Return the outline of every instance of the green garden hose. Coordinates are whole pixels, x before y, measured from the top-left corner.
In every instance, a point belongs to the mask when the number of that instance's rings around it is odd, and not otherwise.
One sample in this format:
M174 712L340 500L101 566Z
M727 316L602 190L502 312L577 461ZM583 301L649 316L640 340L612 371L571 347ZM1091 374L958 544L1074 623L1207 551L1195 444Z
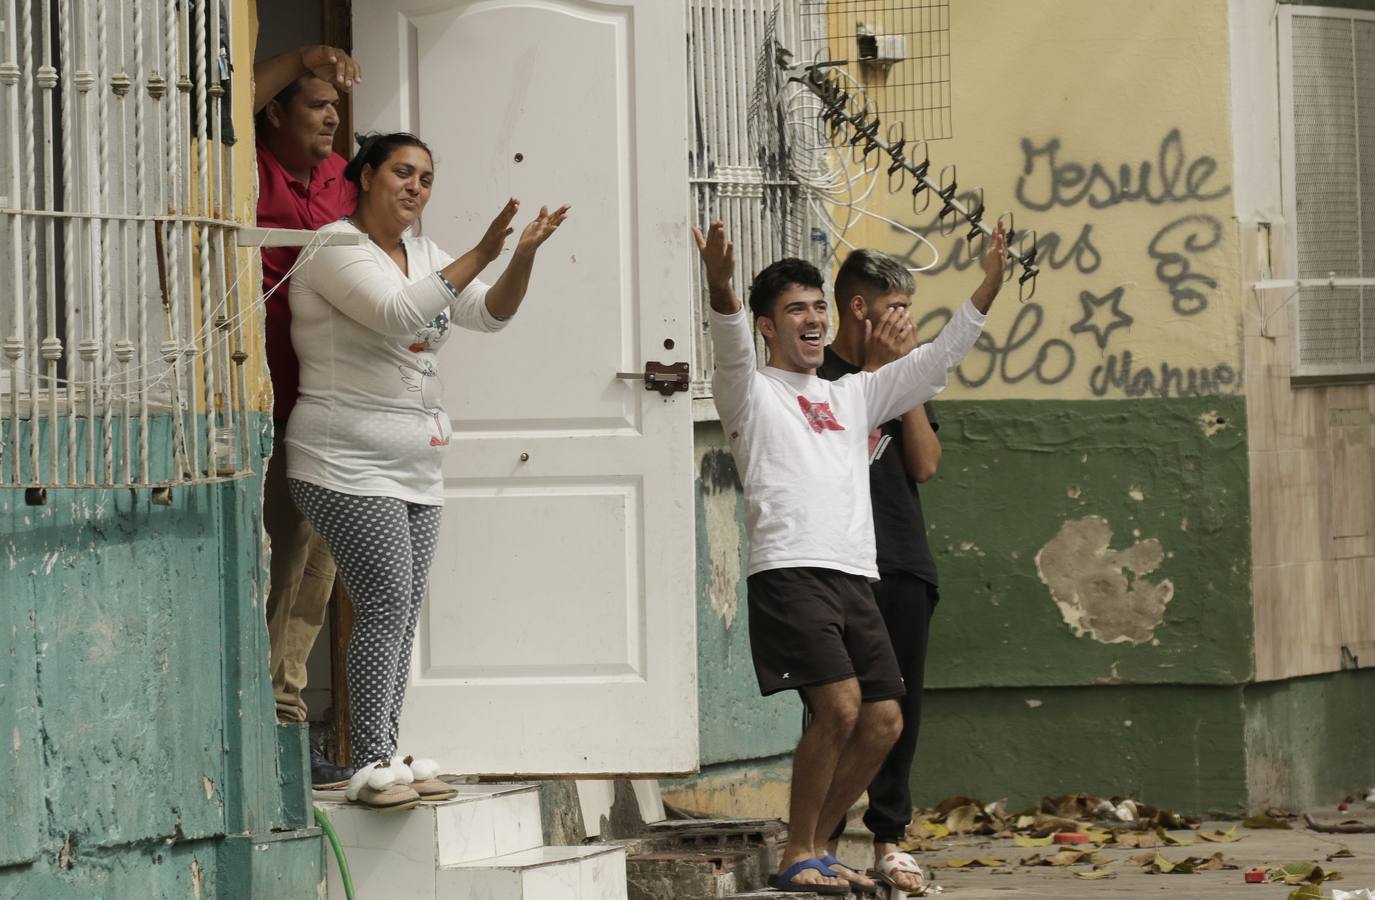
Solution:
M314 808L314 819L324 831L333 849L338 865L347 900L355 900L355 893L345 855L336 833L327 816L318 806Z

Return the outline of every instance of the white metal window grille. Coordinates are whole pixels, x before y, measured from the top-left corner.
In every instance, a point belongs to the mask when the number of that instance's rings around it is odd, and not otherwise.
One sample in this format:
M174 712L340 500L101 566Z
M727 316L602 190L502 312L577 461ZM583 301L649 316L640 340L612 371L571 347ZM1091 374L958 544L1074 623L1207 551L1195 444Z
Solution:
M1321 379L1375 376L1375 14L1346 10L1304 7L1286 10L1280 21L1281 120L1287 208L1291 223L1291 250L1300 282L1296 305L1296 376ZM1334 285L1313 283L1327 278L1340 280Z
M226 130L229 81L228 12L223 0L0 0L0 307L0 485L38 487L174 485L243 475L252 468L241 325L246 312L243 296L256 297L252 254L236 252L239 225L229 217L234 193Z
M742 297L753 275L773 261L786 256L801 256L822 263L829 255L823 239L814 235L813 213L794 175L797 162L789 160L785 126L779 122L778 96L780 88L774 54L775 41L788 49L800 46L802 22L798 0L689 0L689 49L690 115L689 184L692 204L699 226L720 217L735 243L737 269L735 283ZM694 398L710 397L710 380L714 367L711 344L707 337L709 303L698 264L693 264L691 285L699 324L693 345ZM714 411L699 403L699 414L714 418Z

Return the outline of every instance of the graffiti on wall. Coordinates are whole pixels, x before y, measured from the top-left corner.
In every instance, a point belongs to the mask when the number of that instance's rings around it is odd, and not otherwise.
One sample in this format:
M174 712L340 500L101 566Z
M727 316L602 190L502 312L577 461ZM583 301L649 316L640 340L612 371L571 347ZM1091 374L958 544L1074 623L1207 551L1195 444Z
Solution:
M968 389L1027 383L1052 387L1076 378L1093 397L1188 397L1230 392L1238 386L1238 375L1231 360L1171 359L1168 341L1144 346L1133 327L1194 319L1208 312L1219 289L1225 230L1217 204L1231 193L1216 157L1190 148L1180 128L1170 128L1141 159L1077 159L1061 137L1021 138L1016 152L1019 163L1014 192L1019 226L1034 221L1052 226L1037 236L1044 276L1040 296L996 317L954 375ZM913 229L935 245L941 258L923 277L977 270L979 246L967 244L962 233L942 236L934 219ZM930 252L923 242L894 227L895 252L917 268L930 262ZM919 333L932 338L952 315L950 306L924 307L918 287ZM961 197L972 206L979 200L971 193Z

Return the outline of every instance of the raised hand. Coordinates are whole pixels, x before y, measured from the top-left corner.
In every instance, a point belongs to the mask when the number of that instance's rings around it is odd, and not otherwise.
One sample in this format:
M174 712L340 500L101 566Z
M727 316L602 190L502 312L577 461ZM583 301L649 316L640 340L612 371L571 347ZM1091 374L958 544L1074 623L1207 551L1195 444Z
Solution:
M494 261L501 253L504 248L505 240L514 230L511 223L519 208L519 200L511 197L489 226L485 233L473 250L484 265Z
M884 313L878 325L874 326L869 320L865 320L866 336L865 342L864 371L873 371L905 355L917 346L916 330L906 309L894 307Z
M1007 250L1006 225L1000 220L997 224L994 234L981 263L986 279L1001 284L1004 276L1007 264Z
M538 249L559 227L566 219L571 208L570 204L564 204L551 214L546 207L541 207L539 215L526 226L518 240L515 251L517 255L533 256Z
M987 313L1002 286L1008 263L1007 258L1007 237L1005 224L1000 220L997 225L987 250L981 261L981 267L984 273L984 279L971 296L971 300L976 308L982 313Z
M301 48L301 63L303 68L322 80L330 83L340 90L349 91L354 84L362 80L361 67L343 50L325 45L312 45Z
M733 243L727 239L723 222L717 220L712 222L705 236L698 227L692 227L693 235L706 270L706 280L712 308L721 313L732 314L741 307L733 291L732 282L735 267Z
M706 269L706 277L707 285L710 290L730 290L735 267L733 243L727 239L723 222L718 220L711 223L705 237L699 227L694 226L693 233L700 255Z

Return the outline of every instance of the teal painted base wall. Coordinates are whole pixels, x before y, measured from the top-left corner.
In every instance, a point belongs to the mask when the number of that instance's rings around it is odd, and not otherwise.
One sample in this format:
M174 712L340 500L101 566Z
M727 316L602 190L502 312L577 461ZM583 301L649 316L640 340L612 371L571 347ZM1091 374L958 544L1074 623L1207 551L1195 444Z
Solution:
M219 891L222 885L267 883L278 860L291 860L287 883L321 883L320 842L300 795L304 771L283 775L280 759L301 768L303 750L278 731L267 672L267 639L262 607L266 556L261 527L261 479L257 476L224 483L174 488L172 506L154 505L147 490L49 490L46 506L26 506L23 490L0 490L0 688L0 735L8 788L0 794L0 897L249 897L251 893ZM227 834L260 841L287 830L304 846L271 854L227 853ZM259 456L270 446L269 426L262 422ZM271 894L285 898L317 896L311 891Z
M1129 796L1189 813L1241 814L1247 803L1245 716L1241 687L1115 686L1061 688L1000 688L926 691L923 725L912 781L915 803L930 806L951 795L968 795L988 802L1006 797L1010 808L1023 808L1047 796L1084 792L1106 797Z
M759 694L750 653L745 577L748 543L744 527L744 509L737 471L719 423L700 423L695 433L698 467L696 498L699 711L701 764L705 767L729 761L758 759L791 752L801 732L801 708L795 695L787 693L764 699Z
M1086 792L1102 796L1130 796L1188 814L1246 815L1274 807L1295 812L1331 808L1348 794L1364 794L1375 782L1375 720L1369 714L1375 692L1375 668L1266 683L1234 686L1116 685L1070 688L1013 688L927 691L920 746L912 780L915 802L926 806L958 793L989 801L1006 796L1012 808L1028 805L1047 795Z

